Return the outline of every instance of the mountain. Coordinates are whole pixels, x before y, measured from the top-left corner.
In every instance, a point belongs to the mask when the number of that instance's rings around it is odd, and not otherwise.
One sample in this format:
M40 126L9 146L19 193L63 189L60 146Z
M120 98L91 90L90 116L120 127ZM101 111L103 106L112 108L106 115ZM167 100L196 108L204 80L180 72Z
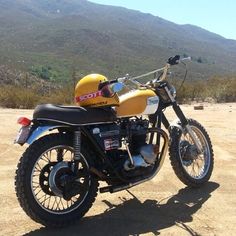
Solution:
M167 58L176 54L183 56L191 56L194 62L190 64L191 78L202 78L218 74L231 74L236 73L236 41L227 39L198 27L191 25L179 25L165 20L159 17L120 7L107 6L93 3L83 0L0 0L0 64L6 65L29 71L38 75L47 74L46 79L57 80L65 80L71 76L72 71L76 71L80 76L93 72L105 74L111 78L129 73L135 75L163 66Z

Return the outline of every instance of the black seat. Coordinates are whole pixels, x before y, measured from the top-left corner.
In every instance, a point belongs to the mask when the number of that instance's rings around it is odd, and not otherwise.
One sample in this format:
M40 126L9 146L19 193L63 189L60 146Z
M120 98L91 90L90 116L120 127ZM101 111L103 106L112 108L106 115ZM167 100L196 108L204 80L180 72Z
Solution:
M44 105L39 105L35 108L33 116L34 119L36 119L40 121L48 121L52 122L68 124L73 125L78 125L93 124L107 122L112 122L116 120L116 116L115 111L111 108L110 107L106 108L85 108L87 109L77 106L63 106L48 104L42 104Z

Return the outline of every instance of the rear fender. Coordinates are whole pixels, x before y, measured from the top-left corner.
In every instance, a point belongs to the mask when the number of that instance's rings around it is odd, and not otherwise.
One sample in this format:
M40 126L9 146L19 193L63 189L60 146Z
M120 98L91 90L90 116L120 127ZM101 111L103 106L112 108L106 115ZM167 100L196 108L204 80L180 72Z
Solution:
M31 132L31 133L28 138L26 142L27 143L30 145L40 136L44 133L48 131L51 131L58 128L63 128L66 126L60 126L56 125L58 126L39 126Z
M64 128L64 129L69 127L70 126L60 125L53 125L49 126L38 126L30 132L30 134L25 143L29 144L30 145L41 136L42 136L43 133L57 129ZM104 158L106 158L106 156L99 146L98 145L94 140L92 136L84 129L83 128L82 134L86 143L91 147L91 150L96 150L97 156L100 158L98 159L94 158L95 163L96 162L100 161L104 161Z

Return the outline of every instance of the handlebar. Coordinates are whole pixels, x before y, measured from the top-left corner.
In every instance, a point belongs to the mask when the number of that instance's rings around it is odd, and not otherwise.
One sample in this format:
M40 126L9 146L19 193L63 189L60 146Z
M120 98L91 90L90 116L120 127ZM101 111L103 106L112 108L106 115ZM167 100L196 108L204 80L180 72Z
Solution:
M135 77L130 77L127 73L125 77L122 77L115 80L112 80L111 83L117 83L115 82L125 83L128 81L129 81L136 85L134 86L141 87L151 87L151 85L155 85L160 83L166 79L168 71L171 66L176 65L180 63L182 63L185 65L184 61L190 61L191 59L191 57L180 58L179 54L175 56L169 58L166 64L163 68L157 69L152 71ZM162 73L159 79L155 79L151 81L150 80L147 84L143 84L137 81L137 79L142 78L158 72L162 72Z

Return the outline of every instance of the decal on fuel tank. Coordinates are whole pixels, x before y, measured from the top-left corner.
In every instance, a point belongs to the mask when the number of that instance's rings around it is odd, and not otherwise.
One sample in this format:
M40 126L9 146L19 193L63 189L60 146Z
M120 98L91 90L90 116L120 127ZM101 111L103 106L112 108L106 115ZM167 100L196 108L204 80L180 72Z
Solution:
M145 115L154 114L158 108L159 104L159 98L158 96L155 96L147 98L147 105L143 113L141 114Z

